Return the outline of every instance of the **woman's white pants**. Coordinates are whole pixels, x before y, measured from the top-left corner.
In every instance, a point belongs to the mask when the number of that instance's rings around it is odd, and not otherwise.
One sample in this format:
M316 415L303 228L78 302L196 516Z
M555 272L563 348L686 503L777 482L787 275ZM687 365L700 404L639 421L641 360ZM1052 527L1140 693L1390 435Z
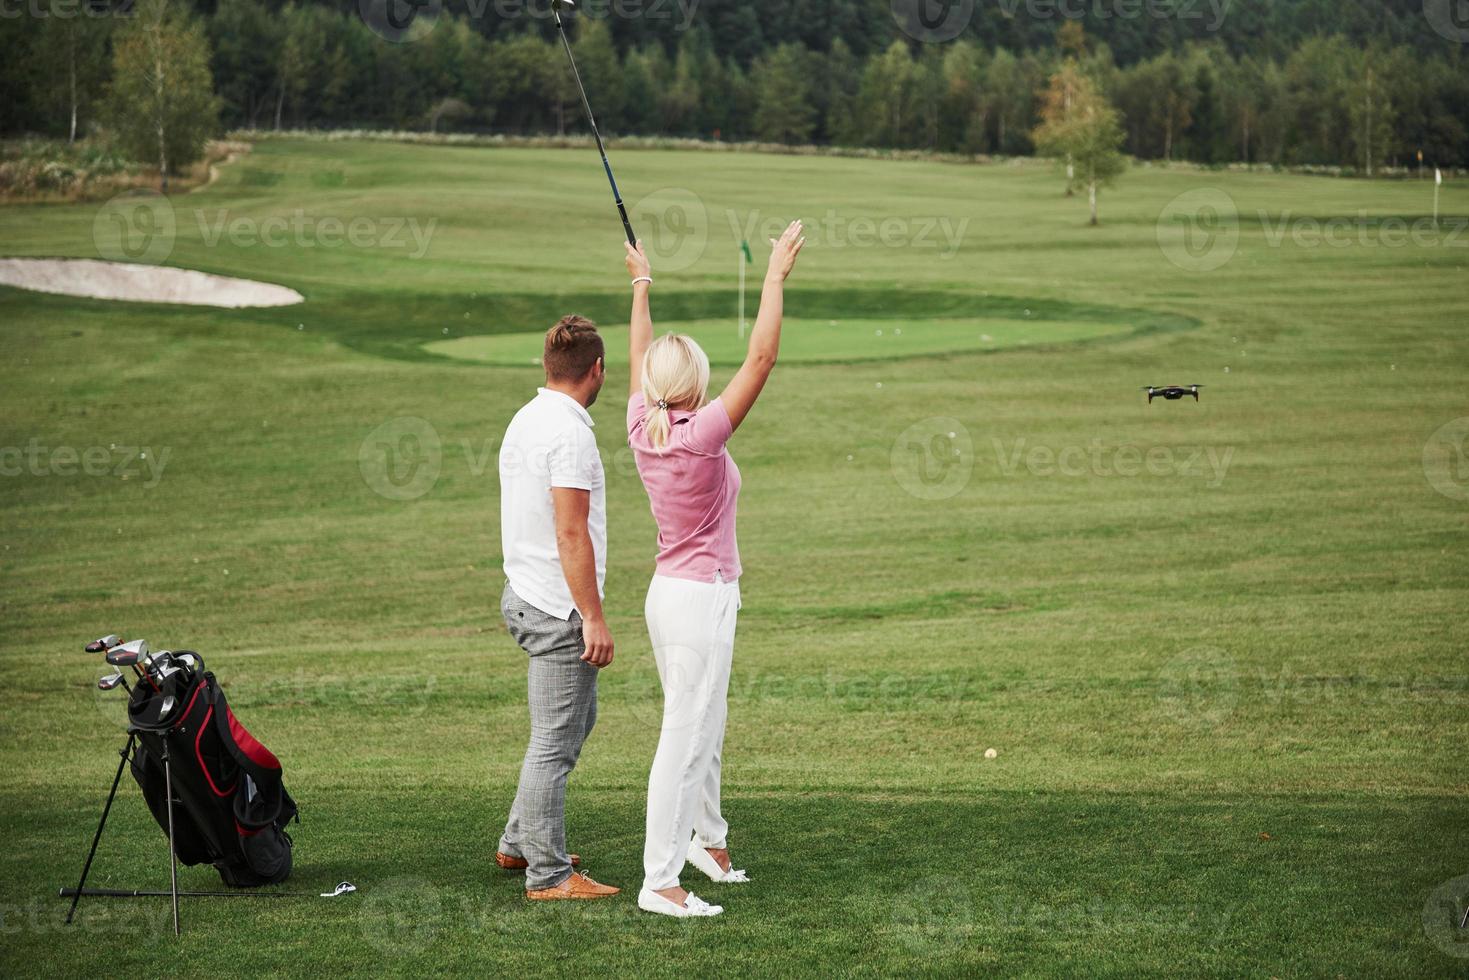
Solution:
M727 825L720 813L721 756L727 712L727 697L740 596L738 581L705 583L655 575L647 595L645 612L664 697L661 735L649 779L643 887L657 891L677 886L693 834L704 847L725 848Z

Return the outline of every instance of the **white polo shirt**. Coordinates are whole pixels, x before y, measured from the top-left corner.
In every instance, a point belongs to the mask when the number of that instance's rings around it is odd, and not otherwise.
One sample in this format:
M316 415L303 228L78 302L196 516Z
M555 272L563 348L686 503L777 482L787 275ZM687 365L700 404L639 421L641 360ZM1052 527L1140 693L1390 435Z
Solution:
M516 414L506 431L499 457L502 539L505 573L512 589L522 600L559 619L568 620L575 607L562 570L557 546L552 486L590 491L588 528L594 550L599 596L604 591L607 543L606 526L605 475L592 428L594 422L584 407L568 395L541 387L539 394Z

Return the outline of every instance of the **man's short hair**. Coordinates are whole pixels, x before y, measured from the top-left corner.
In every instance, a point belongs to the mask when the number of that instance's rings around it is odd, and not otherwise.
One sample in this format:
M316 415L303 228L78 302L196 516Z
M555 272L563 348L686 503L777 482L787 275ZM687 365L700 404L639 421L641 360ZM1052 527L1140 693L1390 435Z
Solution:
M605 357L605 347L594 322L579 315L568 315L549 330L546 336L543 364L550 379L558 381L577 381L585 377L598 360Z

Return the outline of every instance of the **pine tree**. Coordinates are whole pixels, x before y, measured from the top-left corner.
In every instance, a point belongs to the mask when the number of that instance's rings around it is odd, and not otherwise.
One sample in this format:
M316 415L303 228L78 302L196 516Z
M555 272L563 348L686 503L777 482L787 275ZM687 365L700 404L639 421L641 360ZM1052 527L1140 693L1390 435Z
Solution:
M804 62L808 55L805 47L788 42L757 62L755 70L758 92L758 103L754 123L757 138L767 142L802 143L809 141L816 122L810 92L809 76Z

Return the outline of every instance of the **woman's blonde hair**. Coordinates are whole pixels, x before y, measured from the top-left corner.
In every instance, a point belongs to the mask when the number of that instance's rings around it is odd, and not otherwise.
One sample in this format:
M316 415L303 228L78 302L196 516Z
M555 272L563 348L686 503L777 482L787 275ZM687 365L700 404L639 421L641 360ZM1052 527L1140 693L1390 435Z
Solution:
M645 401L647 434L653 447L661 451L668 445L671 429L670 410L697 410L706 404L710 373L708 356L690 336L669 334L654 340L645 353L642 368L642 389Z

